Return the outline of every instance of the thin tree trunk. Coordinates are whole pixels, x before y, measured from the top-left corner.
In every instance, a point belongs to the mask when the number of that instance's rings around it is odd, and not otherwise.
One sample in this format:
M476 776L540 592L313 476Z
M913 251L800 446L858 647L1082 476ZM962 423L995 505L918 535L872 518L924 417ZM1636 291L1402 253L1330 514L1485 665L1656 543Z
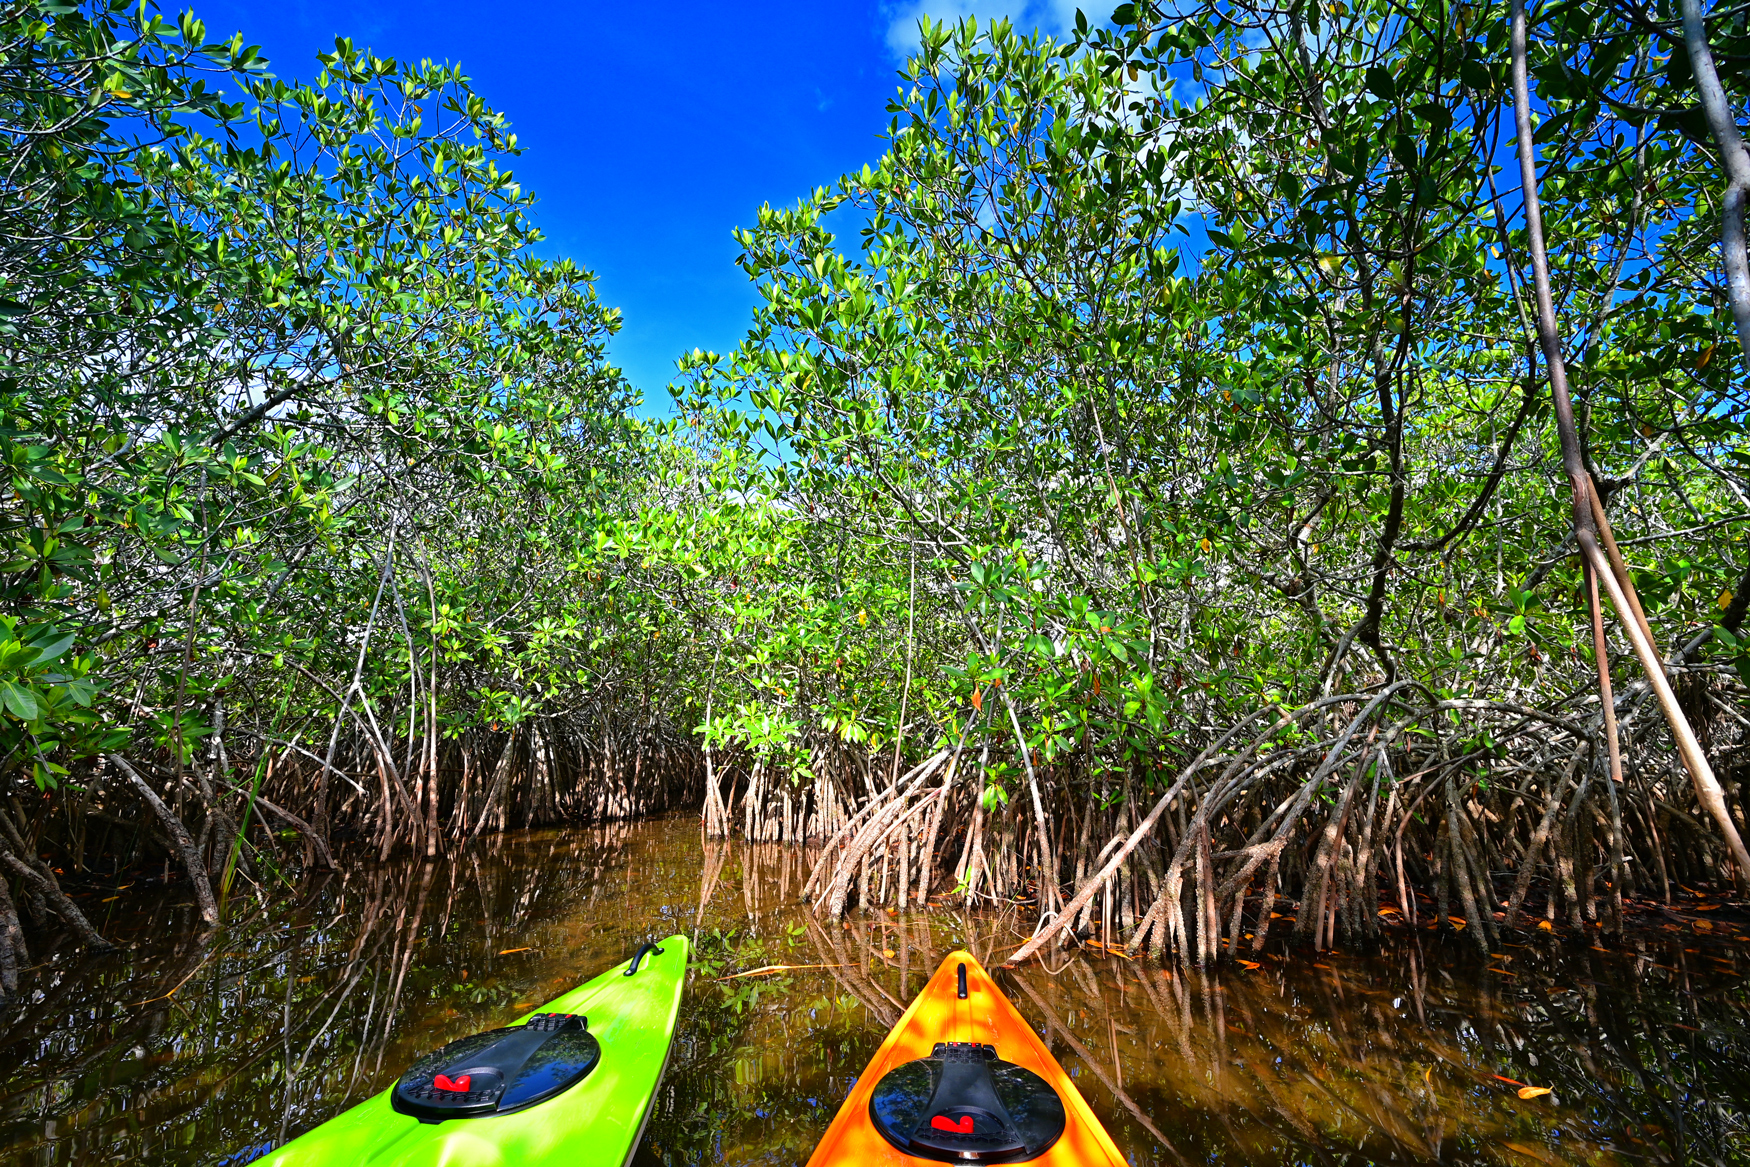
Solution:
M9 998L16 994L18 986L18 973L20 966L28 964L29 956L18 915L10 891L9 880L0 876L0 999Z
M1574 418L1556 320L1539 202L1527 72L1527 36L1525 0L1511 0L1512 79L1522 190L1536 294L1538 335L1547 366L1565 470L1573 493L1574 532L1583 558L1602 579L1668 723L1701 804L1715 820L1732 856L1735 879L1741 891L1750 891L1750 856L1731 816L1721 788L1669 684L1656 649L1633 616L1639 604L1628 597L1633 581L1619 581L1598 544L1591 477L1585 466ZM1695 0L1684 0L1686 35L1700 36L1700 15ZM1745 322L1740 322L1741 338L1750 344ZM1750 279L1745 282L1746 303L1750 305ZM1750 158L1744 158L1745 175L1750 178Z
M1721 231L1723 264L1727 275L1728 300L1744 356L1750 361L1750 261L1746 247L1745 204L1750 194L1750 150L1746 149L1736 121L1736 115L1720 81L1708 41L1700 0L1679 0L1685 45L1701 104L1717 146L1728 183L1722 199Z
M126 777L153 811L181 856L193 887L202 919L210 927L219 923L219 913L208 875L192 838L183 824L129 763L119 755L106 755L111 763Z

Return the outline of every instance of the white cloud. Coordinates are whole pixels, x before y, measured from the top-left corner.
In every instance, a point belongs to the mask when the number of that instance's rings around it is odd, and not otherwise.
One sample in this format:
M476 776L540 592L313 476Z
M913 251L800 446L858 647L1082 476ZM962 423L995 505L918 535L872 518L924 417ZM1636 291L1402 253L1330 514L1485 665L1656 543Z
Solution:
M1073 27L1077 8L1084 9L1091 23L1104 23L1117 0L950 0L905 0L900 3L883 5L883 13L888 19L886 39L891 50L900 58L908 57L919 46L918 27L921 18L927 16L933 21L955 21L968 16L976 16L981 23L1002 18L1008 18L1019 32L1029 33L1035 30L1059 37Z

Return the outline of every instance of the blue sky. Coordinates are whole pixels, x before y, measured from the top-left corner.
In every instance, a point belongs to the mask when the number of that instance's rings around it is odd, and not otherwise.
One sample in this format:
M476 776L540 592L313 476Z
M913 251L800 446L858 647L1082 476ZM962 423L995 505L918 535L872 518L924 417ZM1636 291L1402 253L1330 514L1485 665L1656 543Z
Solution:
M518 179L537 196L536 221L547 235L546 252L570 257L596 272L603 300L622 309L626 325L611 350L656 413L665 411L675 358L695 347L725 351L741 338L757 295L734 261L733 227L751 224L761 203L785 205L878 157L898 67L915 41L917 16L1006 15L1021 26L1058 33L1074 20L1075 0L765 0L738 4L677 0L664 4L535 3L463 4L447 0L283 0L271 3L189 1L214 36L241 30L247 42L261 45L278 77L307 77L318 70L314 57L342 34L383 56L459 61L487 102L508 116L526 151L515 166Z

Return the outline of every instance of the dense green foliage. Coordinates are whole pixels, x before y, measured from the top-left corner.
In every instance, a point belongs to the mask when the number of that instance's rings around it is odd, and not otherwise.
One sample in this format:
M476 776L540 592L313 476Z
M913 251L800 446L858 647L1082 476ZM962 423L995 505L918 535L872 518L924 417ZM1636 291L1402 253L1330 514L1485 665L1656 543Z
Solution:
M1524 236L1493 209L1503 155L1504 31L1481 24L1442 59L1408 15L1384 4L1317 30L1211 16L1162 29L1129 28L1065 57L1007 30L939 29L927 39L883 162L794 211L768 212L745 238L747 268L764 279L769 305L744 349L709 366L718 416L773 453L769 491L831 546L849 532L883 568L886 670L858 687L897 698L908 612L907 557L917 547L931 700L959 707L980 683L1004 677L1015 700L1044 713L1035 732L1048 757L1094 739L1144 751L1272 700L1298 704L1345 674L1413 677L1444 694L1552 694L1584 677L1567 662L1587 630L1545 394L1529 376L1526 307L1500 255L1522 252ZM1565 320L1572 322L1590 454L1632 536L1641 595L1670 636L1710 626L1739 577L1743 390L1712 272L1706 160L1681 136L1594 115L1578 128L1566 101L1544 123L1556 157L1545 185ZM821 218L847 202L867 215L861 259L838 251ZM1318 60L1248 55L1252 37L1293 33ZM1202 79L1194 104L1176 96L1189 72ZM1202 716L1166 716L1179 701ZM1564 75L1553 52L1541 72Z
M295 666L345 675L349 636L370 609L386 546L436 569L445 650L458 659L498 652L493 628L527 591L540 554L507 556L464 535L516 523L555 490L586 506L598 460L610 456L629 391L602 357L617 316L599 306L582 270L532 259L528 199L501 164L516 142L452 67L400 65L339 44L313 83L295 86L267 76L254 49L205 42L198 21L175 28L123 6L82 10L12 6L4 32L12 107L7 118L5 451L11 473L5 601L19 639L51 647L24 665L6 691L7 767L34 767L38 785L55 786L65 757L126 745L187 751L210 731L209 696L270 657L283 677ZM433 618L424 602L407 614L429 642Z

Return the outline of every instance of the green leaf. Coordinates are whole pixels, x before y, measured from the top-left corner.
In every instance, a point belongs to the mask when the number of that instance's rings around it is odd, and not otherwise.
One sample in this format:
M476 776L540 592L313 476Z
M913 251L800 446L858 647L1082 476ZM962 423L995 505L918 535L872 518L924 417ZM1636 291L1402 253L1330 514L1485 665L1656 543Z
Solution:
M41 713L35 696L29 689L12 682L0 682L0 700L7 710L22 721L35 721Z
M58 659L70 648L76 639L76 634L68 633L48 643L32 643L38 650L38 655L29 663L34 666L46 665Z

